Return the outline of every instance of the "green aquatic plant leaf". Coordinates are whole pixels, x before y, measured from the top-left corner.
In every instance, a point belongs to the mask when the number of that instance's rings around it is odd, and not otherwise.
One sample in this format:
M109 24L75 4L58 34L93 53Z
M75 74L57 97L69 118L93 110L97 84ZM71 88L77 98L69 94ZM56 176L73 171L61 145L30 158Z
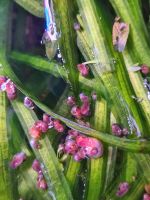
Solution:
M1 146L4 142L4 133L2 130L0 145L0 161L5 165L0 165L3 172L0 176L1 189L6 188L2 194L2 200L17 199L34 199L38 200L49 199L64 199L68 200L73 199L97 200L101 199L114 200L121 199L115 196L119 182L126 181L130 182L130 188L127 194L121 198L126 200L130 199L135 200L141 199L144 192L144 185L150 181L149 159L150 145L149 131L150 125L150 106L147 96L147 91L143 84L143 79L144 75L141 76L140 71L136 72L128 72L128 69L135 63L145 63L148 65L150 60L149 55L149 40L147 31L144 22L147 20L144 12L144 21L142 14L143 5L148 5L138 0L128 1L110 0L110 1L116 12L121 16L121 20L129 24L130 30L129 37L125 49L121 54L114 51L112 43L111 31L114 18L112 8L109 1L87 0L53 0L55 11L55 16L59 18L56 22L59 28L59 20L61 29L60 34L60 47L64 62L64 66L60 66L53 61L49 62L45 59L25 53L21 53L20 49L26 49L27 44L25 44L30 31L36 33L26 25L26 16L34 17L29 14L42 18L43 16L43 0L35 0L31 1L27 0L0 0L0 70L3 69L2 73L10 78L16 85L18 89L18 99L12 102L13 107L18 117L12 115L12 109L7 110L7 121L6 118L6 105L7 99L1 102L1 97L6 95L0 92L0 104L1 110L0 117L3 124L5 121L5 145ZM75 162L70 155L64 162L60 163L55 153L60 142L61 135L58 136L55 130L50 131L40 141L42 148L36 151L29 146L30 138L28 130L38 118L33 111L27 109L20 100L24 94L33 100L37 107L36 112L39 117L43 111L49 114L54 118L58 119L65 123L67 127L77 130L86 135L97 138L103 142L104 146L104 157L94 160L87 159L81 162ZM94 122L91 122L91 128L80 125L74 121L66 104L66 96L75 94L76 99L79 92L84 92L91 96L93 90L97 95L97 101L91 101L91 113L94 114ZM13 154L19 151L25 151L29 159L13 173L12 179L8 178L5 182L6 177L4 173L9 176L9 172L8 163L9 153ZM41 191L36 189L36 173L31 169L32 160L36 157L42 163L43 171L49 187L47 191ZM129 129L132 134L125 137L120 138L110 134L111 132L108 126L115 122L120 123L125 127ZM80 76L76 67L77 63L87 61L90 71L89 77L87 78ZM50 97L51 93L57 94L56 84L60 83L60 78L64 79L68 84L60 99ZM77 18L81 26L79 30L73 30L73 24L76 20L77 11L79 14ZM116 119L110 122L110 115L107 115L107 109L110 109ZM43 54L43 50L39 48L31 50L34 53ZM53 75L58 78L56 82L47 82ZM22 7L14 5L14 9L10 6L15 2ZM13 187L14 188L12 198L5 195L10 196ZM107 107L104 106L103 97L107 103ZM137 131L139 138L133 135ZM29 12L23 12L22 8L23 8ZM14 191L18 189L19 195ZM80 6L77 8L76 2ZM28 78L24 72L27 72ZM27 66L35 68L31 69ZM45 97L41 96L45 93ZM95 113L93 108L95 105ZM63 136L65 139L66 133Z
M9 167L10 156L9 141L8 133L7 128L7 121L6 117L8 101L7 103L6 95L4 93L0 93L0 134L1 132L0 137L0 186L1 184L0 191L1 194L0 199L14 200L12 188L11 177Z
M0 54L1 63L2 63L5 74L14 82L19 90L26 96L27 96L32 99L37 106L42 110L54 117L60 120L65 123L68 127L75 129L81 132L90 136L95 137L101 140L106 143L111 144L109 145L114 145L120 148L132 151L141 152L145 152L150 151L150 144L149 146L150 141L146 140L138 139L133 139L121 138L111 135L103 133L87 127L82 126L66 118L55 113L45 105L40 102L37 98L33 96L25 89L23 85L14 73L9 65L5 59L1 55L3 54Z
M149 56L150 50L149 45L150 45L148 33L146 27L142 13L142 11L140 5L139 0L135 0L131 1L129 0L125 1L113 0L109 0L117 14L123 20L130 25L131 31L129 35L129 39L127 45L132 46L132 51L136 53L135 54L138 59L137 61L143 63L148 64L150 63L150 59Z
M103 9L99 6L98 2L87 0L89 1L84 1L77 0L80 10L80 11L84 24L84 28L86 33L86 37L91 48L94 56L98 63L97 63L90 68L97 77L102 80L105 86L108 91L114 106L115 111L120 118L121 123L126 127L129 127L128 121L128 117L133 115L139 125L141 131L143 130L142 123L140 120L138 107L134 106L129 108L130 102L131 97L127 95L133 94L130 87L129 87L127 81L123 86L119 85L126 80L124 75L125 71L121 75L121 81L117 79L116 67L119 68L119 65L122 65L121 59L116 57L113 53L112 48L110 41L111 35L107 22L107 16L104 15ZM117 64L115 65L112 59L114 59ZM104 20L100 20L102 16Z
M117 186L119 185L120 181L118 180L117 182L115 181L112 182L113 187L111 191L110 189L108 193L107 192L104 198L107 200L110 200L110 198L113 200L118 200L120 199L127 200L131 199L136 200L140 199L140 198L142 195L144 188L144 181L143 177L139 176L141 177L138 177L135 181L130 184L129 189L129 190L125 195L121 197L117 197L116 193L117 191Z
M37 0L31 0L33 1L27 0L14 0L14 1L30 13L35 16L42 18L44 17L44 10L42 4L42 0L41 2Z
M65 176L70 186L70 188L72 192L75 199L76 199L82 194L77 194L77 192L79 185L79 177L82 170L82 166L83 167L81 162L76 162L73 158L72 156L72 158L70 157L68 162L66 163L65 172Z
M111 24L109 20L110 17L110 20L112 16L109 16L107 11L107 16L105 11L103 10L107 9L101 4L97 1L96 7L97 7L98 16L101 18L103 15L103 20L99 20L95 26L98 26L99 22L100 23L100 27L103 27L103 31L105 31L105 36L107 39L107 47L108 45L111 52L111 56L112 60L110 60L110 64L112 64L113 68L114 69L113 74L118 81L118 88L116 89L119 89L128 105L129 110L131 110L131 114L132 112L134 118L137 123L140 130L143 133L147 132L147 126L143 125L145 121L141 115L142 115L141 111L139 107L136 103L134 99L132 99L132 95L135 95L131 84L128 75L122 56L113 51L112 47L111 30ZM92 39L88 38L88 33L85 28L84 30L80 31L77 32L78 38L79 43L78 46L81 51L81 53L83 53L85 48L86 52L82 55L84 56L86 60L91 60L93 55L91 51L93 49L89 46L93 46L90 44ZM117 114L121 114L121 118L125 115L126 109L122 108ZM107 90L110 91L110 96L112 96L113 87L114 85L109 83L108 87L109 87L111 87ZM95 75L95 79L97 77L97 73L96 73L93 65L91 65L91 69ZM78 15L78 19L81 24L83 23L82 19ZM116 98L123 101L122 97L120 95ZM120 108L117 103L116 107ZM120 102L120 104L124 104L124 102ZM104 83L108 85L109 82ZM116 116L114 109L113 112ZM101 80L97 80L98 83ZM116 102L115 100L114 105ZM107 96L109 96L108 93ZM105 89L106 90L107 86Z
M24 53L23 53L16 51L12 51L10 55L9 56L12 61L19 62L21 66L21 63L23 63L30 67L34 68L40 71L41 71L54 75L56 77L60 77L60 75L64 78L66 79L67 77L65 69L60 65L59 66L56 62L48 61L48 59L45 59L39 56L32 55ZM59 67L59 71L58 69Z
M139 1L135 0L131 2L127 0L126 2L114 0L110 0L110 1L116 12L122 19L128 21L126 22L130 24L131 29L131 33L129 39L129 43L128 41L126 49L123 53L123 57L125 62L125 66L127 69L129 77L135 92L137 98L141 98L142 99L139 105L142 108L141 115L145 116L148 125L150 128L150 120L149 122L150 116L150 102L148 98L146 89L144 88L143 79L140 73L141 72L133 72L129 71L130 67L137 63L137 62L141 64L145 63L148 65L150 61L148 52L150 51L149 44L148 35L143 18L139 4Z
M11 107L10 109L7 117L7 123L9 123L8 131L10 140L9 145L12 156L13 155L18 152L25 152L30 161L29 163L27 158L25 165L26 166L21 166L18 170L14 170L12 171L13 177L12 176L13 184L13 188L14 190L18 189L18 195L20 196L16 196L15 199L17 199L20 197L25 199L29 199L33 198L39 200L46 199L46 200L50 199L48 192L44 191L44 192L36 188L37 175L33 170L31 167L32 163L31 162L34 158L34 156L31 151L28 147L28 145L26 142L24 132L14 111Z
M26 170L21 168L19 171L19 178L18 183L19 181L18 186L19 194L21 198L28 199L45 200L53 200L47 191L42 191L36 188L37 175L33 170L32 168L26 169Z
M38 150L33 149L36 156L38 160L42 163L43 167L43 172L47 181L49 195L57 199L64 199L68 200L69 199L73 199L70 190L69 186L64 176L60 163L59 163L54 151L49 140L47 136L44 137L44 138L40 140L40 145L41 143L42 148ZM37 119L37 118L34 112L27 109L23 104L23 103L16 100L17 101L12 102L13 107L16 112L22 126L30 142L29 128L31 128Z
M79 175L82 168L82 164L83 163L74 161L74 159L69 156L67 156L67 159L64 164L64 172L66 179L68 182L74 198L77 198L75 197L79 195L77 193L76 195L76 191L79 183L78 184L79 179ZM58 101L54 110L56 110L54 111L60 114L63 114L64 117L71 118L70 109L66 103L66 101L67 97L72 95L71 91L70 93L68 86L63 93ZM55 138L56 138L53 145L54 147L57 143L57 148L58 146L57 141L56 141L58 137L55 132ZM61 161L61 158L60 159Z
M37 69L37 70L45 72L55 76L56 77L61 77L65 80L67 81L67 77L66 70L61 66L54 62L49 62L48 60L44 59L41 57L36 56L23 53L14 51L13 50L9 56L9 58L14 62L18 62L20 67L21 65L22 67L22 63L27 65L30 67ZM79 75L79 79L80 91L95 91L96 93L109 101L111 101L110 100L106 91L105 88L102 83L100 84L98 83L100 82L95 79L89 79Z
M103 39L102 42L104 42L106 44L105 38L106 40L106 32L107 34L111 31L108 32L107 27L109 27L108 24L106 26L106 21L104 17L102 9L100 11L100 18L99 20L96 14L96 4L94 6L94 1L85 1L87 2L81 1L77 1L79 2L81 14L84 20L84 26L86 30L87 36L89 35L89 41L93 41L92 48L95 44L97 50L98 49L99 49L99 53L101 52L101 54L99 54L99 59L100 57L102 60L102 56L101 58L100 55L102 55L103 49L100 51L100 47L98 47L98 31L95 27L95 31L94 29L94 26L97 27L99 21L102 38ZM130 102L131 96L130 98L129 94L131 95L132 93L130 88L129 87L129 83L126 81L127 73L121 66L119 73L117 73L121 75L121 77L119 77L119 81L120 80L122 92L127 102ZM129 162L128 163L127 167L125 170L125 174L126 172L127 179L131 179L132 173L136 171L135 169L136 169L137 164L134 156L134 160L130 159L134 162L130 162L130 161L129 157L127 157ZM143 128L140 130L144 130L143 127L144 122L141 121L140 116L139 108L134 106L134 110L130 107L133 112L135 118L138 119L138 125L141 124L140 128ZM112 95L113 87L110 83L108 90L111 88L111 97ZM109 42L106 46L105 44L106 49L106 51L109 44L110 46L109 36L108 39ZM122 57L118 58L117 62L121 62L121 58ZM149 129L145 129L145 134L148 135L147 130ZM87 47L86 44L84 48L81 49L85 49ZM107 79L105 83L106 84L108 84ZM109 50L107 54L109 55L110 51ZM134 114L138 111L139 114ZM103 31L105 31L105 36L103 35L104 33ZM97 37L97 44L96 41L96 35ZM93 9L93 12L91 12L91 9ZM97 57L98 53L97 51L97 54L95 53ZM115 76L115 70L113 75ZM126 74L126 77L123 75ZM93 38L91 37L93 34ZM101 44L100 42L99 40L99 44ZM117 105L119 108L121 107ZM103 75L102 73L101 78ZM120 104L123 104L123 100L122 103ZM81 34L83 32L82 30ZM90 42L87 43L90 44ZM106 64L109 65L109 64L110 63ZM107 75L106 78L108 78ZM97 19L97 24L96 22ZM92 22L94 21L95 23ZM100 31L99 34L100 36ZM111 50L111 45L110 48ZM119 90L119 85L118 88ZM135 117L138 116L137 118ZM135 106L135 102L134 105Z
M143 177L140 177L134 181L130 187L129 192L123 197L121 198L124 200L130 200L128 199L138 200L141 196L142 198L142 195L144 191L144 181Z
M104 146L104 152L102 157L96 159L92 159L87 161L87 176L85 192L85 199L90 200L99 200L101 197L104 191L106 178L107 171L108 157L108 146ZM95 103L94 115L93 120L93 125L96 130L99 130L105 132L109 130L110 122L110 110L109 110L107 102L103 100L100 100ZM95 191L94 193L92 192Z
M68 75L69 82L75 93L78 94L79 90L78 77L78 72L76 66L78 63L78 53L76 45L75 34L75 32L73 28L74 20L74 16L75 18L74 12L75 8L74 1L64 0L58 1L60 0L54 0L54 6L56 13L59 13L60 25L61 29L60 48L62 51L62 56L64 60L64 65L67 71Z

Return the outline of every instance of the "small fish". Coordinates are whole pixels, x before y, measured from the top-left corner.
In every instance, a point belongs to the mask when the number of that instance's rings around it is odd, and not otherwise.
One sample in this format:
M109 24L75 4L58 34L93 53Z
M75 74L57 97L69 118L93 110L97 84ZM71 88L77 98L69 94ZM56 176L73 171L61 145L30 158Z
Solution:
M53 4L52 0L50 1L50 5L49 2L49 0L44 0L44 6L45 22L45 31L42 37L42 43L45 44L46 53L47 57L51 60L55 56L58 46L58 41L59 35L57 31L55 20L53 8Z
M116 50L120 52L122 52L124 49L128 38L129 32L129 24L122 22L118 22L120 21L120 17L116 17L115 20L113 27L112 35L113 45Z

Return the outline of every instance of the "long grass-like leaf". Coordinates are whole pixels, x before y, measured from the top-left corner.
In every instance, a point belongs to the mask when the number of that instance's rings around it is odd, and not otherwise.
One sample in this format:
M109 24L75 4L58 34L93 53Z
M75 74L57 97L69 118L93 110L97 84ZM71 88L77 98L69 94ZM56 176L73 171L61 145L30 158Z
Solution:
M6 97L4 93L0 93L0 133L1 131L0 138L0 186L1 184L0 191L0 199L3 200L12 200L13 198L10 175L9 166L10 153L9 148L9 144L7 128L6 113L6 103L7 105ZM3 48L5 44L6 40L3 38L3 34L5 34L5 27L7 26L9 11L10 5L10 1L6 0L1 0L0 3L0 15L1 19L0 24L0 30L1 34L0 39L0 48Z
M117 164L116 165L117 155L117 151L118 153L117 147L108 146L108 154L107 165L106 169L107 167L106 171L107 169L105 180L105 184L103 193L105 193L106 189L108 186L112 181L115 177L116 166ZM110 124L116 123L116 119L115 119L113 114L111 112L110 115Z
M133 182L130 186L129 191L122 197L121 198L116 195L117 189L117 184L119 184L119 182L112 182L113 187L114 186L113 190L109 191L110 192L106 194L104 199L107 200L120 200L118 199L128 200L132 199L135 200L139 200L143 192L144 182L144 181L143 177L139 177L139 178L134 181L136 182Z
M131 139L121 138L106 134L87 127L82 126L57 114L53 112L46 106L40 102L37 98L33 96L25 89L23 85L20 81L16 76L12 70L9 65L6 61L2 56L2 54L0 54L0 56L4 69L3 67L5 74L6 72L7 76L11 78L17 86L20 91L25 95L29 97L34 101L36 105L44 111L49 114L55 118L59 119L64 122L67 126L77 130L90 136L95 137L111 145L114 145L120 147L120 148L132 151L140 151L145 152L150 150L150 146L149 144L150 142L148 140L144 141L139 139Z
M123 200L128 200L130 199L135 200L139 200L139 197L142 197L142 195L144 191L144 181L143 177L139 177L131 186L130 190L129 191L122 199Z
M125 173L125 180L130 183L132 182L134 177L137 177L138 173L138 165L136 160L134 156L133 158L133 154L130 152L129 152L125 154L124 152L124 157L126 157L125 160L124 167L125 171L124 169ZM138 157L138 154L137 155Z
M63 77L67 82L67 78L66 69L65 71L64 67L60 66L56 63L51 61L50 63L48 60L35 56L27 54L14 51L8 56L13 60L11 61L19 62L21 67L22 62L23 63L28 65L28 66L36 69L53 75L56 77ZM106 92L104 86L101 84L95 79L89 79L79 75L79 78L80 90L90 91L94 91L99 95L108 100Z
M98 200L100 199L103 192L104 192L106 176L107 169L106 164L107 166L108 154L108 149L109 148L105 147L104 153L102 158L92 159L88 161L88 167L86 191L86 198L84 199L91 200ZM109 130L110 114L107 103L103 100L99 101L97 101L95 105L94 118L94 128L98 129L96 130L101 130L105 132L105 131Z
M35 0L29 1L31 0L13 0L22 7L33 15L34 15L41 18L44 17L44 10L42 5L39 1Z
M122 2L124 1L115 1L111 0L111 2L116 11L126 22L130 23L131 29L130 37L126 49L123 53L123 55L127 69L132 66L137 62L145 63L149 63L148 51L149 53L148 40L147 33L139 4L139 1L131 1L133 2L128 1ZM150 126L150 108L149 110L150 104L143 84L143 80L141 75L138 71L137 73L128 71L128 73L135 92L137 97L142 99L141 103L140 101L140 106L141 106L143 110L142 115L143 113L146 117L148 123ZM134 154L134 159L136 159L141 168L146 180L149 181L149 166L148 162L149 158L149 155L138 154ZM134 22L132 18L134 14ZM147 132L147 137L149 134L149 132ZM134 4L134 7L131 6ZM121 9L124 8L123 10Z
M24 95L29 96L37 105L39 107L44 111L48 113L54 117L55 118L57 118L64 122L66 125L72 128L74 128L80 131L81 132L85 133L94 137L96 137L111 145L115 145L122 148L134 151L148 151L150 148L149 143L148 141L134 140L127 139L123 138L123 139L112 136L106 135L108 134L101 133L92 129L79 125L53 112L46 106L39 102L39 100L31 95L26 90L23 85L16 76L11 68L7 62L5 53L6 55L5 46L4 49L1 49L0 54L0 58L4 71L12 80L17 86L20 91L24 93ZM5 38L6 32L5 25L7 24L4 24L1 28L4 34L0 41L0 46L4 45L3 42L4 41L6 42ZM122 105L118 104L117 107ZM88 0L89 4L91 2ZM110 75L111 77L113 76L111 75ZM107 84L110 85L110 84L111 83ZM118 102L118 101L119 100L115 101ZM88 5L87 3L86 6ZM116 96L116 91L115 94Z
M99 38L99 44L106 44L105 40L106 38L103 31L105 27L106 24L102 23L104 22L104 17L103 20L99 20L100 24L100 30L96 29L96 23L98 20L98 19L95 13L96 13L96 8L94 4L94 1L89 1L84 4L84 1L78 1L81 9L81 13L84 19L86 30L88 34L87 33L87 36L90 32L92 39L93 44L92 42L92 48L95 44L96 50L98 50L97 55L102 55L101 60L99 61L103 60L104 55L103 54L104 50L100 47L97 45L98 43L98 31L100 36L100 33L103 37L101 42ZM127 157L127 158L129 165L127 169L126 170L127 175L128 179L130 176L130 179L133 172L136 168L136 161L130 162L130 157ZM110 56L110 51L107 50L107 48L103 47L107 53L106 57L107 56L111 57ZM124 90L126 93L126 89L127 87L124 87L124 84L122 88L124 93ZM105 60L105 65L108 66L109 64L108 62L107 64ZM105 78L104 82L105 84L105 80L107 84L107 80ZM141 123L140 118L139 118L138 122ZM134 112L134 116L136 117L135 110ZM93 9L93 13L92 14L91 9ZM92 24L92 21L96 22ZM100 17L102 14L103 13L100 13ZM111 96L113 95L111 91ZM97 54L94 51L95 55ZM112 86L111 89L112 90L113 90ZM130 102L130 100L126 102ZM90 42L91 42L91 41L89 38ZM106 69L109 70L109 68ZM97 71L99 70L97 69L96 69ZM107 77L108 76L104 77L107 78ZM123 80L124 81L122 78L121 81ZM109 87L108 91L110 89ZM124 94L126 95L125 97L128 95ZM90 21L91 23L88 22ZM95 28L94 26L95 23ZM101 77L103 76L102 74ZM132 94L131 92L130 95ZM123 105L123 100L122 103ZM93 25L93 29L92 27ZM97 43L96 42L97 39ZM128 82L127 85L128 86ZM97 24L98 26L98 23ZM105 34L106 36L106 33ZM99 57L100 59L100 56ZM114 75L115 77L115 74ZM119 87L118 88L119 90ZM123 113L122 114L123 116ZM144 171L144 168L143 169Z
M55 106L54 110L60 114L62 114L66 117L67 116L69 116L69 111L68 107L66 103L66 98L69 92L69 90L67 86L66 89L65 89L57 102L56 106ZM50 130L50 134L48 134L48 136L53 147L57 152L58 145L60 142L61 134L58 135L56 130L52 129Z
M64 171L65 175L66 178L68 182L74 198L76 198L76 192L78 185L79 176L82 166L82 164L83 163L74 161L74 159L69 157L68 155L66 162ZM63 116L67 117L71 116L70 111L70 107L69 109L67 103L66 105L66 100L67 96L71 96L71 92L70 94L69 89L68 86L65 91L64 91L56 105L55 112L56 112L64 115ZM57 137L55 132L55 145L57 144L57 140L58 136Z
M78 3L83 20L85 29L90 42L89 43L93 52L94 56L98 63L93 66L92 69L96 72L97 76L103 80L105 86L109 92L113 102L115 109L117 113L120 117L121 121L124 126L128 127L128 120L127 118L132 114L128 107L129 97L128 98L124 98L122 94L122 89L126 91L124 92L129 92L129 88L125 87L121 88L116 75L115 71L115 67L113 63L112 62L111 58L114 58L114 55L112 53L110 45L110 44L106 42L110 40L105 36L108 36L108 30L109 29L105 28L106 24L105 20L99 20L99 14L101 17L102 13L98 14L101 10L98 13L97 5L95 2L90 0L86 1L82 1L78 0ZM135 114L134 113L135 118L138 118L138 123L140 124L140 128L142 127L142 123L140 122L139 115ZM139 112L134 106L134 112L139 113ZM103 19L105 19L105 16L103 16ZM107 47L109 46L110 48Z
M16 61L20 63L23 63L29 66L30 67L34 68L38 70L46 72L52 74L57 77L60 77L60 75L61 73L61 75L63 78L67 78L65 70L62 66L59 66L56 62L52 62L51 60L51 62L46 59L44 59L41 57L36 56L15 51L13 51L12 53L11 51L10 58L14 61ZM58 70L57 68L59 67L59 71ZM59 75L59 73L60 71L60 73Z
M76 199L79 194L77 194L77 192L79 181L78 183L80 172L81 172L82 164L81 162L77 162L72 158L70 158L65 169L65 175L68 182L72 191L74 198ZM82 193L81 191L78 192Z
M36 188L37 175L33 170L33 169L29 168L31 169L24 170L26 169L20 169L19 171L20 175L18 175L19 177L18 181L19 183L18 187L19 193L21 198L29 199L29 200L33 199L38 200L53 200L53 199L49 194L47 191L40 191L40 190Z
M132 51L135 52L136 57L138 58L138 62L149 64L150 60L149 55L150 51L149 44L149 38L148 33L146 28L141 10L139 3L139 0L134 0L132 1L128 0L124 1L114 0L110 0L111 3L117 13L126 23L130 24L131 30L129 37L129 41L127 45L127 47L129 43L131 47L132 45Z
M150 182L150 168L149 166L150 158L149 154L143 154L145 155L141 154L133 154L133 155L136 159L143 175L144 180L148 183Z
M0 111L1 109L0 116L0 133L1 131L0 138L0 186L1 184L0 191L0 199L3 200L12 200L13 198L12 192L11 179L9 167L10 154L9 143L7 128L6 112L7 108L6 105L7 107L6 97L4 93L0 93Z
M109 181L109 175L107 178L107 183L105 193L103 193L104 198L105 197L108 197L109 200L110 196L112 199L116 199L117 198L116 194L117 188L121 181L122 182L127 182L131 185L129 186L132 187L134 180L135 177L138 177L138 167L137 162L135 158L131 152L127 152L119 151L118 149L118 152L116 160L116 166L114 170L113 179L110 179ZM111 123L115 123L116 121L116 120L112 114L111 116ZM110 170L111 172L111 167ZM125 196L126 198L126 195Z
M61 31L62 31L61 40L61 45L63 57L65 61L65 64L64 64L68 72L68 77L74 92L77 93L78 93L78 75L77 71L76 66L78 63L77 48L75 42L75 32L73 28L74 18L74 9L75 9L74 5L74 1L67 0L63 0L59 1L60 0L55 0L55 9L58 14L59 12Z
M137 0L132 1L122 1L120 2L116 0L110 0L115 10L125 21L129 23L131 27L131 31L129 41L127 44L126 50L123 53L123 55L127 70L137 62L142 64L145 63L149 64L149 53L150 49L148 45L149 44L148 39L147 31L144 22L141 12L141 9ZM139 103L143 110L141 114L145 115L147 122L150 127L150 120L149 122L150 116L150 103L147 96L147 93L144 87L143 83L143 79L140 73L141 72L131 72L129 71L128 73L133 87L136 95L137 97L142 99L143 100ZM133 22L133 18L134 16L134 20Z
M69 187L66 181L59 163L57 159L53 149L47 137L46 137L40 141L42 148L38 150L39 151L34 150L36 157L40 160L43 165L43 170L49 187L49 191L50 195L53 194L53 196L57 199L64 199L69 200L67 199L72 199L72 195L71 195ZM20 101L16 101L12 103L12 104L26 133L28 138L30 139L30 137L28 133L29 128L32 126L37 119L37 118L35 114L24 107L23 103L19 102Z
M140 73L140 72L135 73L133 72L128 72L129 76L135 92L137 98L141 98L142 99L140 103L139 104L142 108L142 114L146 116L147 124L148 122L150 127L150 120L149 122L150 116L150 102L148 98L146 89L144 88L143 79ZM123 54L124 59L126 64L127 69L131 67L136 60L137 63L138 59L133 53L130 48L126 50Z
M31 166L32 163L30 161L28 165L28 158L27 161L27 165L24 166L19 168L18 170L14 170L12 171L13 175L12 179L13 183L13 188L16 189L18 185L19 198L20 197L27 199L31 199L33 198L38 200L47 199L47 200L50 199L48 192L43 192L36 188L36 183L37 175L31 167ZM9 123L9 127L8 129L10 141L9 147L10 147L11 154L13 155L18 152L22 152L26 153L27 157L34 159L34 158L31 151L27 146L23 132L23 130L16 115L12 109L11 109L8 114L7 124L8 123ZM14 198L17 199L17 197Z
M118 54L114 53L114 62L117 62L114 67L116 67L116 74L120 84L121 90L123 96L127 102L130 110L132 111L134 118L138 125L142 133L146 131L147 130L147 126L143 126L144 121L142 116L141 115L139 107L137 106L135 101L133 100L131 96L134 96L134 92L132 89L132 87L129 80L127 71L125 69L124 63L122 57L117 55ZM78 46L79 48L86 60L90 60L93 58L92 55L89 45L90 45L90 40L88 40L86 31L84 30L77 32L78 38ZM108 40L111 36L109 29L106 27L109 27L109 22L107 25L107 26L102 25L104 26L107 33L108 33L108 38L107 36ZM93 71L93 65L91 65L91 69L95 75L95 76L97 75L95 71L94 69ZM110 99L108 93L106 92L107 100ZM96 76L95 78L98 83L102 84L100 80L96 79ZM112 43L111 42L110 39L108 44ZM78 17L80 20L80 21L82 20ZM104 89L106 90L106 88ZM110 47L111 49L111 46ZM116 60L118 61L115 61ZM122 115L123 117L123 114Z

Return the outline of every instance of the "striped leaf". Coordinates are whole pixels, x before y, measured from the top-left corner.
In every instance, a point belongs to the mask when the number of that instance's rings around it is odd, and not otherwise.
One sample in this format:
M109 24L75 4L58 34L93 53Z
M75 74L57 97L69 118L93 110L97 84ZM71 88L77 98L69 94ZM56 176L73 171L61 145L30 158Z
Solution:
M77 49L75 41L75 32L73 28L74 20L74 12L75 8L74 1L64 0L58 1L60 0L54 0L56 14L57 12L59 15L61 30L61 44L60 49L62 49L62 55L65 61L64 65L68 72L68 75L69 81L72 87L73 87L73 91L77 94L78 94L78 73L76 67L76 66L78 63L78 56Z
M135 52L136 57L138 58L137 61L141 63L149 64L150 62L149 53L150 55L150 50L149 46L150 42L149 41L149 37L145 24L143 17L142 12L139 1L137 0L130 1L130 0L123 1L115 0L109 0L114 8L118 16L120 16L122 20L126 21L129 25L130 23L131 31L131 32L129 36L130 42L127 43L127 46L132 44L132 52Z
M61 77L65 80L67 81L67 77L66 70L65 71L64 67L60 66L56 63L51 61L50 63L48 60L47 60L37 56L27 54L14 51L9 55L9 56L13 62L23 63L29 66L30 67L37 69L37 70L45 72L55 76L56 77ZM107 94L103 85L104 84L99 84L99 82L95 79L88 79L80 75L79 76L79 82L81 91L85 90L86 91L94 91L101 96L106 99L109 100L109 99L107 96ZM22 66L21 64L20 67Z
M13 196L12 189L10 172L9 167L10 156L9 141L7 129L7 122L6 118L7 104L6 97L4 93L0 93L0 134L1 132L0 137L0 186L1 184L0 191L0 199L3 200L13 200Z
M62 121L69 127L77 130L87 135L89 135L93 137L95 137L111 145L114 145L120 148L132 151L137 151L135 152L141 151L146 152L150 150L150 146L149 144L150 142L146 140L146 141L138 139L131 139L115 137L115 136L103 133L104 132L97 131L93 129L86 127L84 127L70 120L55 113L50 109L39 101L36 97L32 96L24 87L23 85L14 73L9 65L5 59L0 55L0 56L4 69L3 67L5 74L9 77L10 77L12 81L16 84L19 90L26 96L27 96L32 99L39 108L45 112L58 119Z
M131 2L130 0L125 1L111 0L110 1L116 12L121 18L125 20L130 24L132 32L131 32L130 36L130 40L131 40L127 45L127 49L123 53L124 60L129 74L130 80L134 89L136 96L143 99L144 100L140 102L140 106L142 107L142 115L144 115L149 126L150 128L150 120L149 122L150 116L150 101L148 100L147 93L144 87L143 83L143 79L140 73L136 73L129 71L131 66L138 62L138 63L142 63L149 64L150 60L149 55L150 49L148 45L149 43L148 39L148 35L144 22L139 3L139 1L135 0ZM133 20L134 17L134 22Z
M86 195L85 199L90 200L98 200L100 199L103 192L104 192L106 176L107 168L108 152L108 148L106 145L105 148L103 156L100 158L88 160L88 165L87 178L86 191L85 190ZM97 101L95 105L94 116L94 128L97 130L105 131L109 130L110 115L109 110L107 104L104 100L100 100L102 101Z
M33 1L27 0L13 0L22 7L33 15L34 15L41 18L44 17L44 10L42 4L42 0L41 2L37 0L31 0Z
M18 189L19 196L15 197L15 199L21 198L21 197L25 199L31 199L33 198L39 200L46 199L46 200L50 199L48 192L44 191L44 192L36 188L37 175L33 170L31 167L32 163L33 158L34 160L34 156L31 151L32 150L29 150L25 141L25 136L23 132L23 130L16 115L12 109L8 112L7 123L9 123L8 131L9 133L10 143L9 145L12 156L13 155L18 152L22 152L21 151L25 152L28 158L23 166L22 165L19 169L15 170L12 171L13 177L12 176L13 186L13 194L15 190ZM30 162L28 162L28 160L29 158Z
M40 161L43 165L43 169L45 177L47 181L49 189L48 189L49 194L53 196L57 199L63 199L65 200L72 199L72 195L71 194L70 189L63 174L62 168L61 168L60 164L57 159L55 153L47 136L46 137L40 140L40 141L42 148L38 150L33 149L36 156ZM21 102L17 101L16 101L12 103L13 107L15 110L27 136L30 141L30 137L28 132L30 127L34 124L37 119L37 118L34 112L33 111L29 111Z
M70 157L67 163L66 162L65 172L65 176L70 186L70 188L73 194L74 198L74 199L78 199L81 194L82 194L81 188L79 186L79 177L82 170L82 164L83 163L74 161L73 157ZM77 189L78 190L80 194L77 193Z

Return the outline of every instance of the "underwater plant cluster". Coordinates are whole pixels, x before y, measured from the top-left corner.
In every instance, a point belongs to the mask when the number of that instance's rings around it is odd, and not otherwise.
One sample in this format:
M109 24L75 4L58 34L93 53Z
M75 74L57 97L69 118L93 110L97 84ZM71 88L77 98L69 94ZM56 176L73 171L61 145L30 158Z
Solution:
M0 200L119 200L150 200L150 130L150 24L150 2L137 0L31 0L0 0L0 7L0 131Z

